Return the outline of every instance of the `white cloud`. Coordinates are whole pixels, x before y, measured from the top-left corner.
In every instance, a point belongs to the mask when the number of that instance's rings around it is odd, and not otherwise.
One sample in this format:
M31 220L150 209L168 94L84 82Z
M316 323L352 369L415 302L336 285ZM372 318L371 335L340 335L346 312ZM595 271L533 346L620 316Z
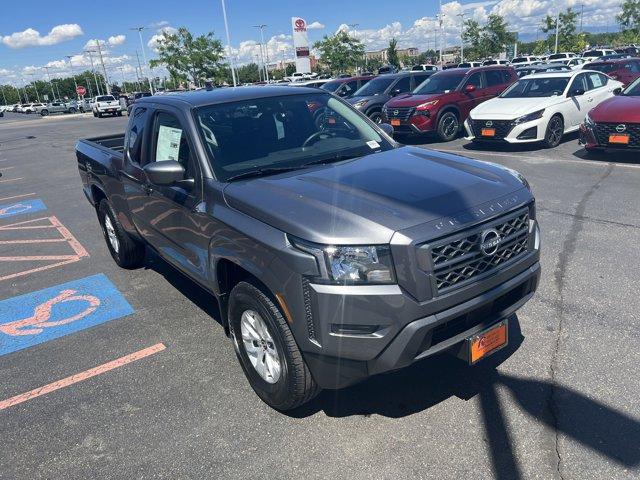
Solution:
M166 31L167 34L173 34L177 33L178 29L170 26L164 26L158 29L156 34L153 35L147 43L147 46L155 52L157 53L158 43L163 37L163 35Z
M307 29L309 30L324 29L325 27L325 25L317 21L315 21L307 25Z
M21 32L16 32L10 35L0 37L2 43L11 48L18 49L33 46L46 46L55 45L67 41L84 34L81 28L78 24L64 24L53 27L49 33L43 36L36 29L29 28Z
M110 36L107 41L111 46L115 46L120 45L124 43L126 39L125 35L120 34L115 36Z
M170 24L171 23L166 20L160 20L162 21L155 22L150 24L149 27L155 29L161 29L161 28L169 26Z

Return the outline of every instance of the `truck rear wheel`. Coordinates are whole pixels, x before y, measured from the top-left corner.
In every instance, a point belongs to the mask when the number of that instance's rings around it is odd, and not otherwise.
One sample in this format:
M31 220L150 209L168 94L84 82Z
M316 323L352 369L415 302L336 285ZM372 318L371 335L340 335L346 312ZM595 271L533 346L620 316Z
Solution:
M236 353L246 376L252 388L263 401L275 409L284 411L293 409L309 401L319 393L320 389L312 377L285 319L280 310L263 289L247 282L240 282L233 289L230 295L229 310L229 324Z
M145 245L133 239L124 229L115 215L111 206L107 200L103 198L98 207L98 216L102 231L110 253L115 262L122 268L131 269L139 267L144 260L145 254Z

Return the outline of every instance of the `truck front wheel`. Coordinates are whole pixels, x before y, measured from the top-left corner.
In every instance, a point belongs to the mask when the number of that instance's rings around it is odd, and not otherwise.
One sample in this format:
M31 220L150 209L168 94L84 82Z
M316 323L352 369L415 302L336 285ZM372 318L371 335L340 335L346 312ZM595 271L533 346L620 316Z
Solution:
M131 269L139 267L144 260L145 254L145 245L131 238L121 225L113 211L112 207L106 199L102 199L98 207L98 216L102 231L110 253L115 262L122 268Z
M240 282L231 290L229 306L229 323L235 350L245 374L252 388L263 401L275 409L284 411L293 409L307 402L317 395L320 390L313 378L299 350L292 333L282 313L263 288L247 282Z

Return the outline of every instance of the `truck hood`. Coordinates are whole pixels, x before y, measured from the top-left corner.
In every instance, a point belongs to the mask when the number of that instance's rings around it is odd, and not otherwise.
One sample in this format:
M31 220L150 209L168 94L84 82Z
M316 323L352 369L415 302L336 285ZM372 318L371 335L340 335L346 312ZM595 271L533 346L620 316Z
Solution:
M398 149L373 154L351 160L265 177L232 182L224 188L224 197L229 206L289 234L314 242L328 244L384 244L389 242L394 232L465 211L523 188L522 184L511 174L499 166L444 153L412 147L403 147Z
M594 122L627 123L640 123L640 97L628 96L621 95L615 96L604 101L589 112L589 115Z
M493 119L497 120L506 119L515 119L526 114L535 112L559 103L565 100L565 96L556 96L554 97L530 98L494 98L482 103L474 108L470 113L470 117L474 119Z

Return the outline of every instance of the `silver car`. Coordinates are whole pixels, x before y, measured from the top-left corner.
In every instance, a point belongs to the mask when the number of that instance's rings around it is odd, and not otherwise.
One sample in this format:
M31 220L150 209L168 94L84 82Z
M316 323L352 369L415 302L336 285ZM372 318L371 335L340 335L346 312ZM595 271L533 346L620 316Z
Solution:
M78 110L77 106L74 106L64 102L58 101L54 101L38 109L38 112L43 116L48 116L49 114L62 113L76 113Z

